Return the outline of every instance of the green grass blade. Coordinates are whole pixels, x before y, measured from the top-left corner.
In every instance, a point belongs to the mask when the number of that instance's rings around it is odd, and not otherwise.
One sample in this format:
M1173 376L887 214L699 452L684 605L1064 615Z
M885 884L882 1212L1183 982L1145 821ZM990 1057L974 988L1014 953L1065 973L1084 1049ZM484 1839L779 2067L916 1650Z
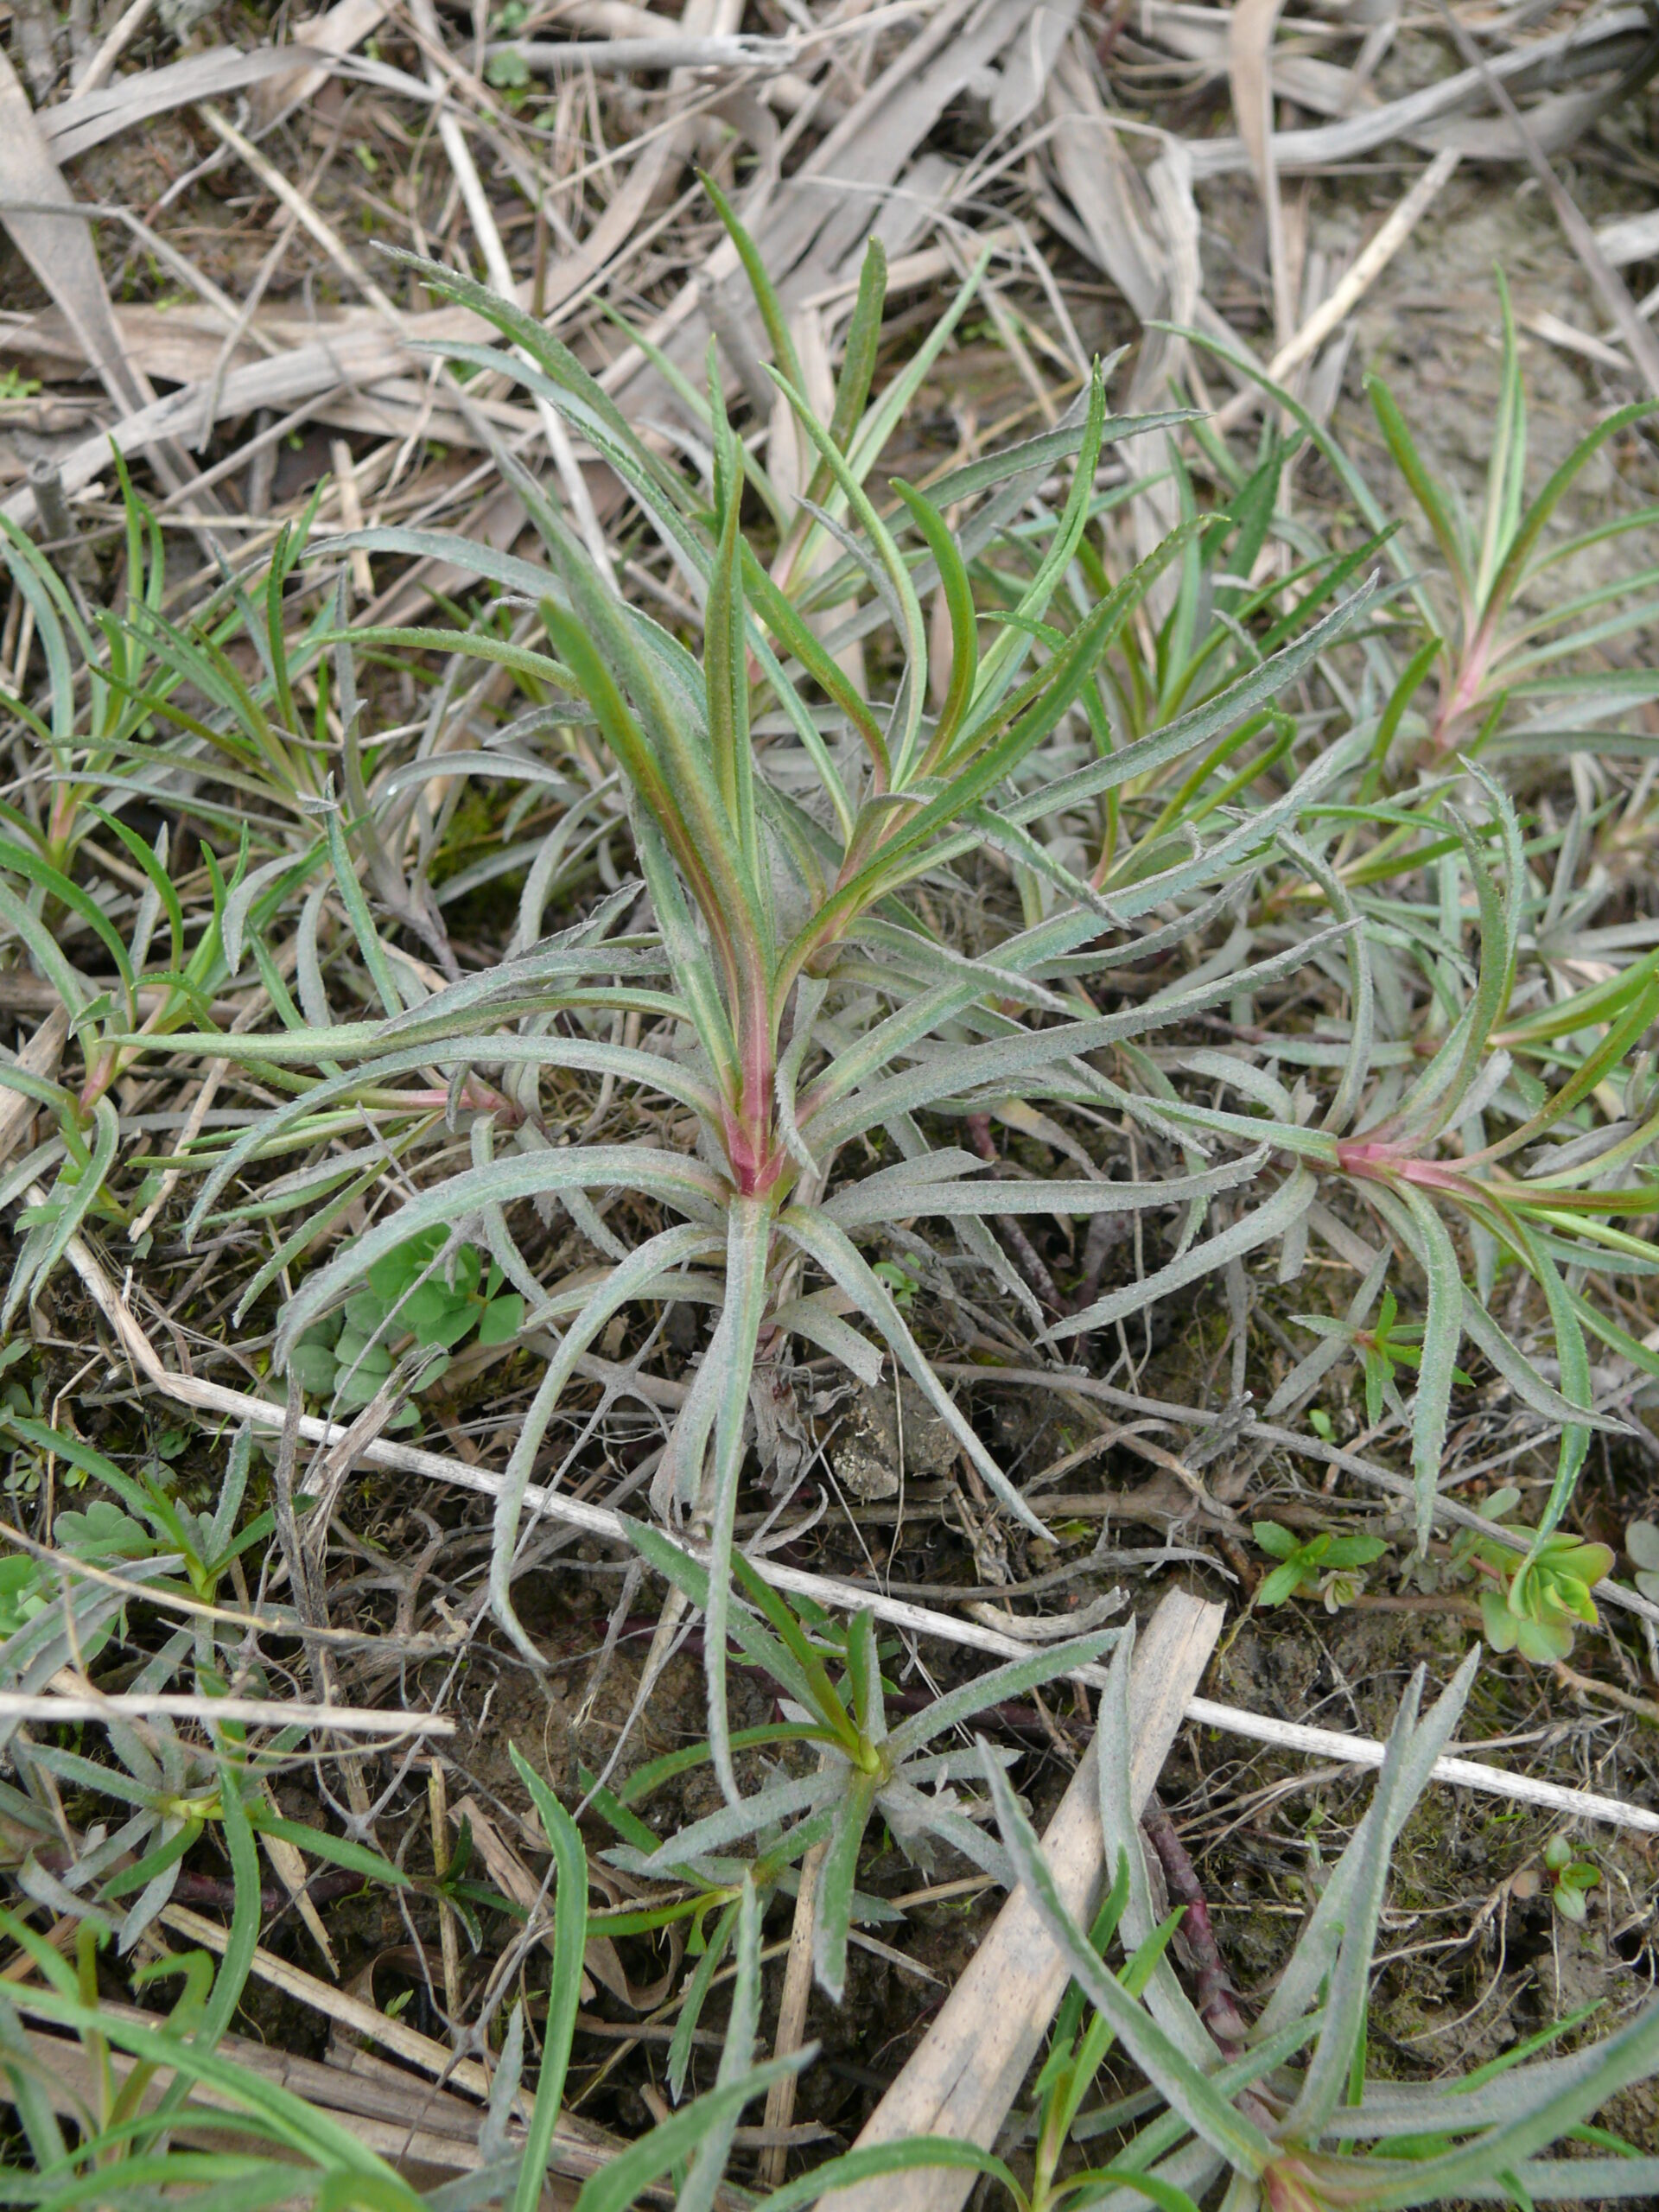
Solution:
M553 1957L547 2018L543 2034L541 2070L512 2202L512 2212L536 2212L544 2187L580 2003L588 1915L588 1868L585 1851L575 1823L546 1782L513 1745L508 1746L512 1763L532 1800L553 1855L556 1872Z
M830 428L830 439L841 452L848 452L864 412L878 359L887 281L887 251L878 236L870 237L860 275L858 291L844 344ZM810 501L821 499L829 485L816 474L806 495Z
M647 1193L677 1210L707 1221L721 1210L721 1186L698 1162L645 1146L591 1147L512 1156L461 1173L419 1193L353 1242L343 1254L308 1278L283 1313L275 1354L283 1362L307 1326L365 1274L371 1266L424 1229L451 1226L480 1209L571 1189L632 1188Z
M975 690L978 667L977 626L972 590L968 574L944 517L925 496L899 479L892 486L910 512L938 566L950 621L952 652L949 685L925 758L932 762L948 754Z
M1479 608L1471 552L1461 528L1440 487L1428 470L1393 395L1379 377L1368 377L1365 386L1386 445L1430 527L1457 588L1466 628L1473 629Z
M699 171L699 179L734 246L761 318L776 368L797 390L804 389L804 378L784 308L755 241L737 214L719 183L709 173Z
M588 1347L623 1306L664 1283L677 1269L721 1249L719 1239L706 1230L677 1224L645 1242L596 1284L564 1332L523 1421L496 1500L493 1521L489 1592L493 1615L534 1666L543 1664L543 1656L518 1620L512 1599L512 1573L524 1497L537 1457L563 1392Z
M1317 1180L1300 1162L1270 1197L1202 1245L1196 1245L1142 1281L1105 1294L1081 1312L1054 1322L1045 1333L1051 1342L1103 1327L1151 1306L1157 1300L1284 1235L1301 1218L1317 1195Z
M849 2152L821 2164L759 2201L759 2212L798 2212L835 2189L850 2189L867 2181L884 2179L889 2176L929 2170L955 2171L990 2177L1006 2189L1015 2205L1021 2202L1019 2186L1010 2169L1000 2158L974 2145L947 2136L917 2136L898 2142Z
M1617 409L1580 441L1548 479L1519 524L1490 596L1489 607L1495 613L1505 607L1525 577L1533 552L1548 520L1597 451L1611 439L1659 409L1659 400L1647 399Z
M721 516L719 543L704 621L705 677L709 728L717 786L751 882L760 884L760 858L756 837L740 521L743 485L735 439L719 404L718 380L711 377L711 396L715 407L716 502Z
M905 662L906 712L898 742L892 749L895 783L902 785L925 703L926 626L907 564L845 459L817 419L797 383L773 372L807 439L811 442L868 540L897 599Z

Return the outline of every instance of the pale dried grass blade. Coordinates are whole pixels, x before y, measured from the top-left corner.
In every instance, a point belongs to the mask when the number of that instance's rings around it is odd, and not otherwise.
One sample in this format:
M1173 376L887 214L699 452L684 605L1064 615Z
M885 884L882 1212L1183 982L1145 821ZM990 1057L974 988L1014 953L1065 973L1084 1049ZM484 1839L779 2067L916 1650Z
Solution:
M306 48L261 48L246 53L224 47L156 69L131 74L101 90L86 81L71 99L39 114L41 135L59 163L67 162L126 130L197 101L237 92L267 82L289 79L308 59ZM327 69L310 73L326 79Z
M1440 9L1465 60L1478 72L1518 137L1528 161L1548 197L1558 222L1629 350L1633 363L1652 397L1659 397L1659 340L1637 311L1626 287L1601 251L1588 221L1554 172L1529 123L1445 0L1439 0ZM1659 67L1659 41L1656 41L1656 66Z
M1240 135L1248 152L1266 221L1276 341L1281 349L1289 343L1294 328L1295 308L1274 139L1272 47L1283 0L1238 0L1229 18L1228 60L1232 99Z
M142 1696L40 1694L0 1691L0 1720L51 1725L118 1719L140 1721L157 1715L203 1722L232 1721L268 1727L324 1727L346 1733L392 1737L408 1734L443 1737L454 1734L454 1723L445 1717L264 1699L168 1694Z
M1621 218L1599 226L1595 232L1598 246L1611 266L1619 268L1659 256L1659 210L1651 210L1637 215Z
M197 109L215 133L284 207L292 213L333 263L400 338L404 332L404 318L395 304L361 267L334 230L302 195L277 168L209 102L201 102Z
M244 2037L221 2037L215 2050L249 2075L295 2092L318 2110L333 2113L369 2149L385 2159L417 2188L475 2171L480 2162L477 2145L480 2116L477 2107L433 2087L399 2095L390 2086L345 2069L272 2051ZM79 2123L114 2087L124 2087L140 2062L113 2050L99 2064L86 2046L66 2037L36 2030L29 2036L30 2053L55 2111ZM246 2111L233 2095L214 2084L197 2083L169 2131L176 2143L251 2158L271 2155L264 2134L228 2127L220 2115ZM148 2113L159 2102L171 2078L164 2070L145 2088L138 2107ZM573 2182L555 2183L550 2201L562 2212L575 2202ZM110 2015L149 2024L155 2018L105 1999L100 2008ZM33 2010L27 1989L13 2000L25 2017ZM5 2077L0 2077L0 2099L6 2095Z
M424 57L428 79L439 102L437 118L440 138L457 184L493 289L506 300L517 299L517 287L483 184L460 122L446 105L441 73L430 52ZM538 394L534 404L545 440L576 526L598 575L614 585L613 566L594 505L562 417L550 401ZM429 48L441 44L441 33L432 0L409 0L410 16Z
M1280 174L1351 161L1400 139L1435 152L1448 145L1489 160L1524 158L1522 147L1508 119L1467 118L1461 111L1486 96L1486 78L1472 66L1395 100L1330 124L1274 134L1274 156ZM1605 71L1625 64L1615 83L1604 92L1548 93L1529 111L1530 127L1545 151L1559 151L1611 105L1624 99L1659 60L1648 54L1653 42L1649 18L1639 10L1624 7L1494 56L1486 67L1499 79ZM1193 172L1200 179L1250 172L1250 154L1242 137L1192 140Z
M760 203L748 201L740 209L785 304L794 308L840 280L849 258L861 251L896 179L948 106L981 71L989 67L1030 16L1027 0L945 0L798 169ZM736 251L724 240L651 326L647 335L687 372L699 377L706 330L699 309L701 276L722 285L740 273ZM644 356L631 347L607 371L604 385L632 411L643 404L643 392L658 391Z
M130 0L130 4L117 19L77 81L77 92L90 94L108 80L122 54L144 24L155 3L155 0Z
M324 14L296 26L294 51L301 60L308 54L342 59L374 32L390 11L388 0L341 0ZM326 65L305 68L294 80L261 86L250 105L255 127L262 130L276 121L280 114L314 99L332 74Z
M259 1836L259 1842L335 1981L340 1979L339 1962L315 1903L308 1891L308 1872L300 1848L285 1838L263 1830ZM263 1793L272 1812L281 1811L268 1783Z
M317 2012L348 2034L363 2037L442 2085L452 2085L484 2102L491 2093L491 2073L479 2060L463 2057L343 1989L336 1988L260 1947L255 1948L250 1969L253 1976ZM602 2167L621 2145L601 2130L573 2113L561 2112L553 2140L550 2171L573 2178L583 2178ZM163 1923L192 1942L221 1955L227 1947L228 1933L221 1925L187 1907L168 1904L159 1916ZM515 2104L516 2117L528 2121L531 2098L521 2090ZM664 2195L653 2195L652 2202L668 2202Z
M1631 372L1628 355L1600 338L1580 329L1548 310L1541 310L1522 321L1522 327L1548 342L1626 376Z
M54 1007L11 1063L28 1074L49 1078L56 1077L68 1033L68 1015L60 1004ZM0 1163L5 1160L41 1109L38 1102L17 1091L0 1093Z
M1407 240L1458 167L1462 156L1453 150L1439 153L1391 213L1328 296L1267 365L1266 375L1280 384L1297 367L1312 357L1355 308ZM1257 396L1249 391L1236 394L1216 416L1217 429L1229 430L1249 413Z
M992 132L998 136L1014 130L1033 113L1039 103L1052 71L1081 11L1080 0L1046 0L1032 10L1027 23L1021 29L1007 54L989 106Z
M0 54L0 216L17 248L56 303L75 341L124 416L135 415L154 399L154 392L124 353L86 219L61 176L10 61ZM156 454L157 469L173 489L194 473L185 454L162 441ZM23 495L23 512L33 512L33 495ZM50 211L55 205L66 211L61 216Z
M340 499L341 527L347 533L359 532L364 527L365 518L354 458L349 443L342 437L331 441L331 458ZM360 602L373 598L373 579L368 553L359 546L347 556L354 594Z

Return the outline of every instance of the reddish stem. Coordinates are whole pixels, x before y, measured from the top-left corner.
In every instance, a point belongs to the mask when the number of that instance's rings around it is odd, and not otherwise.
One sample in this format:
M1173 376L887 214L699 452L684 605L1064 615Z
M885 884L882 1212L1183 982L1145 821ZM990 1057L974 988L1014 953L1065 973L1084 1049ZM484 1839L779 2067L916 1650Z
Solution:
M1236 1989L1219 1950L1207 1905L1196 1871L1165 1808L1154 1792L1149 1800L1141 1825L1159 1859L1171 1899L1185 1907L1180 1931L1192 1955L1197 1981L1197 2009L1223 2055L1230 2059L1241 2056L1246 2046L1249 2028L1239 2009Z

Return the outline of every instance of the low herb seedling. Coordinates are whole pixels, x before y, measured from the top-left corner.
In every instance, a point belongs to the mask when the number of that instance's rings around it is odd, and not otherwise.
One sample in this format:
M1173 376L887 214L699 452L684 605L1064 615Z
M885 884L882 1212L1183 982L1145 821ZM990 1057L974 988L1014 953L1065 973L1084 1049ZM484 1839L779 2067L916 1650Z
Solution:
M1352 1601L1363 1588L1364 1576L1359 1570L1375 1562L1388 1548L1385 1540L1368 1535L1339 1535L1325 1530L1300 1542L1289 1529L1270 1520L1253 1522L1252 1533L1258 1546L1281 1562L1266 1575L1255 1593L1255 1603L1259 1609L1271 1609L1302 1595L1317 1593L1328 1612L1334 1612Z
M1298 1325L1337 1346L1349 1346L1359 1357L1362 1368L1368 1427L1376 1429L1386 1409L1405 1427L1411 1418L1395 1382L1395 1368L1403 1367L1414 1372L1421 1364L1422 1325L1398 1325L1396 1297L1391 1289L1385 1291L1375 1323L1367 1328L1348 1319L1309 1315L1294 1316ZM1454 1367L1453 1380L1472 1388L1471 1377Z
M1556 1911L1569 1921L1581 1924L1587 1917L1587 1893L1600 1883L1600 1872L1592 1863L1577 1858L1571 1840L1562 1834L1551 1838L1544 1848L1543 1861L1550 1878L1552 1902Z
M480 1347L509 1343L522 1326L525 1302L518 1292L504 1290L502 1271L492 1263L486 1274L478 1248L464 1243L445 1260L452 1239L447 1228L435 1226L408 1239L367 1269L365 1287L352 1294L340 1310L315 1325L295 1348L296 1366L302 1388L346 1410L365 1405L389 1380L398 1348L406 1343L436 1354L419 1369L419 1388L430 1389L448 1368L448 1355L475 1332ZM411 1425L416 1417L412 1408L404 1408L391 1425Z
M1484 1634L1494 1651L1515 1650L1536 1663L1549 1663L1570 1656L1577 1624L1597 1625L1599 1618L1592 1593L1594 1585L1611 1572L1614 1556L1609 1547L1558 1531L1535 1541L1530 1553L1519 1560L1510 1548L1465 1529L1451 1548L1452 1567L1472 1567L1488 1580L1478 1595ZM1483 1518L1502 1521L1519 1500L1519 1491L1506 1485L1481 1505Z

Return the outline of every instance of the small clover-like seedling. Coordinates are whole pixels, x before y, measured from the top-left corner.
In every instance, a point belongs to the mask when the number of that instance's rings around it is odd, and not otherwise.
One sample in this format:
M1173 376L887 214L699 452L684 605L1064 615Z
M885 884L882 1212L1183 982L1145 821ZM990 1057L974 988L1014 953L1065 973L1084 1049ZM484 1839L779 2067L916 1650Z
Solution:
M894 1304L902 1312L909 1312L913 1306L916 1294L920 1287L920 1280L901 1263L894 1261L886 1260L875 1262L872 1271L887 1286Z
M49 1594L41 1587L46 1571L33 1557L15 1554L0 1560L0 1642L10 1637L44 1609L49 1600Z
M1584 1923L1587 1915L1587 1892L1600 1883L1599 1871L1591 1863L1575 1858L1573 1842L1564 1834L1557 1834L1547 1843L1542 1857L1550 1878L1552 1901L1554 1910L1565 1918L1576 1923Z
M523 1325L524 1300L517 1292L503 1292L501 1270L493 1265L486 1276L477 1247L461 1246L447 1266L440 1264L450 1232L435 1225L410 1238L368 1268L365 1283L346 1300L342 1308L309 1329L294 1349L296 1370L303 1389L347 1410L367 1405L390 1377L397 1353L409 1344L435 1354L422 1367L419 1388L431 1388L448 1369L449 1353L476 1331L476 1343L486 1347L508 1343ZM391 1425L409 1427L418 1417L406 1406Z
M1535 1663L1551 1663L1570 1656L1577 1624L1596 1625L1599 1618L1592 1594L1594 1585L1611 1572L1614 1556L1610 1548L1558 1531L1545 1537L1520 1559L1508 1547L1465 1529L1454 1544L1451 1556L1453 1567L1472 1566L1489 1580L1479 1598L1485 1639L1495 1652L1515 1650ZM1497 1524L1518 1502L1519 1491L1505 1485L1481 1505L1482 1516Z
M58 1516L54 1528L59 1546L79 1559L98 1561L149 1557L163 1548L146 1528L109 1500L92 1499L84 1510L67 1510Z
M1359 1570L1371 1564L1388 1549L1384 1539L1321 1531L1303 1542L1276 1522L1255 1522L1252 1533L1258 1546L1281 1562L1263 1579L1254 1600L1259 1609L1272 1609L1301 1595L1317 1594L1328 1611L1334 1612L1353 1601L1363 1588L1364 1576Z
M1634 1577L1635 1586L1640 1594L1659 1602L1659 1526L1650 1522L1638 1521L1628 1524L1624 1548L1637 1571Z
M1483 1591L1480 1601L1487 1639L1497 1651L1517 1649L1523 1656L1541 1663L1566 1659L1572 1650L1576 1623L1596 1626L1599 1617L1591 1594L1593 1586L1611 1571L1614 1555L1606 1545L1586 1542L1569 1535L1557 1534L1546 1539L1535 1557L1524 1558L1515 1568L1505 1592Z
M171 1547L110 1500L92 1498L83 1510L67 1510L57 1516L54 1532L59 1549L74 1559L106 1566L124 1560L149 1558ZM11 1555L0 1560L0 1642L17 1631L50 1605L60 1589L60 1577L49 1564L33 1557ZM84 1663L100 1651L112 1630L106 1627L85 1638L80 1656Z

